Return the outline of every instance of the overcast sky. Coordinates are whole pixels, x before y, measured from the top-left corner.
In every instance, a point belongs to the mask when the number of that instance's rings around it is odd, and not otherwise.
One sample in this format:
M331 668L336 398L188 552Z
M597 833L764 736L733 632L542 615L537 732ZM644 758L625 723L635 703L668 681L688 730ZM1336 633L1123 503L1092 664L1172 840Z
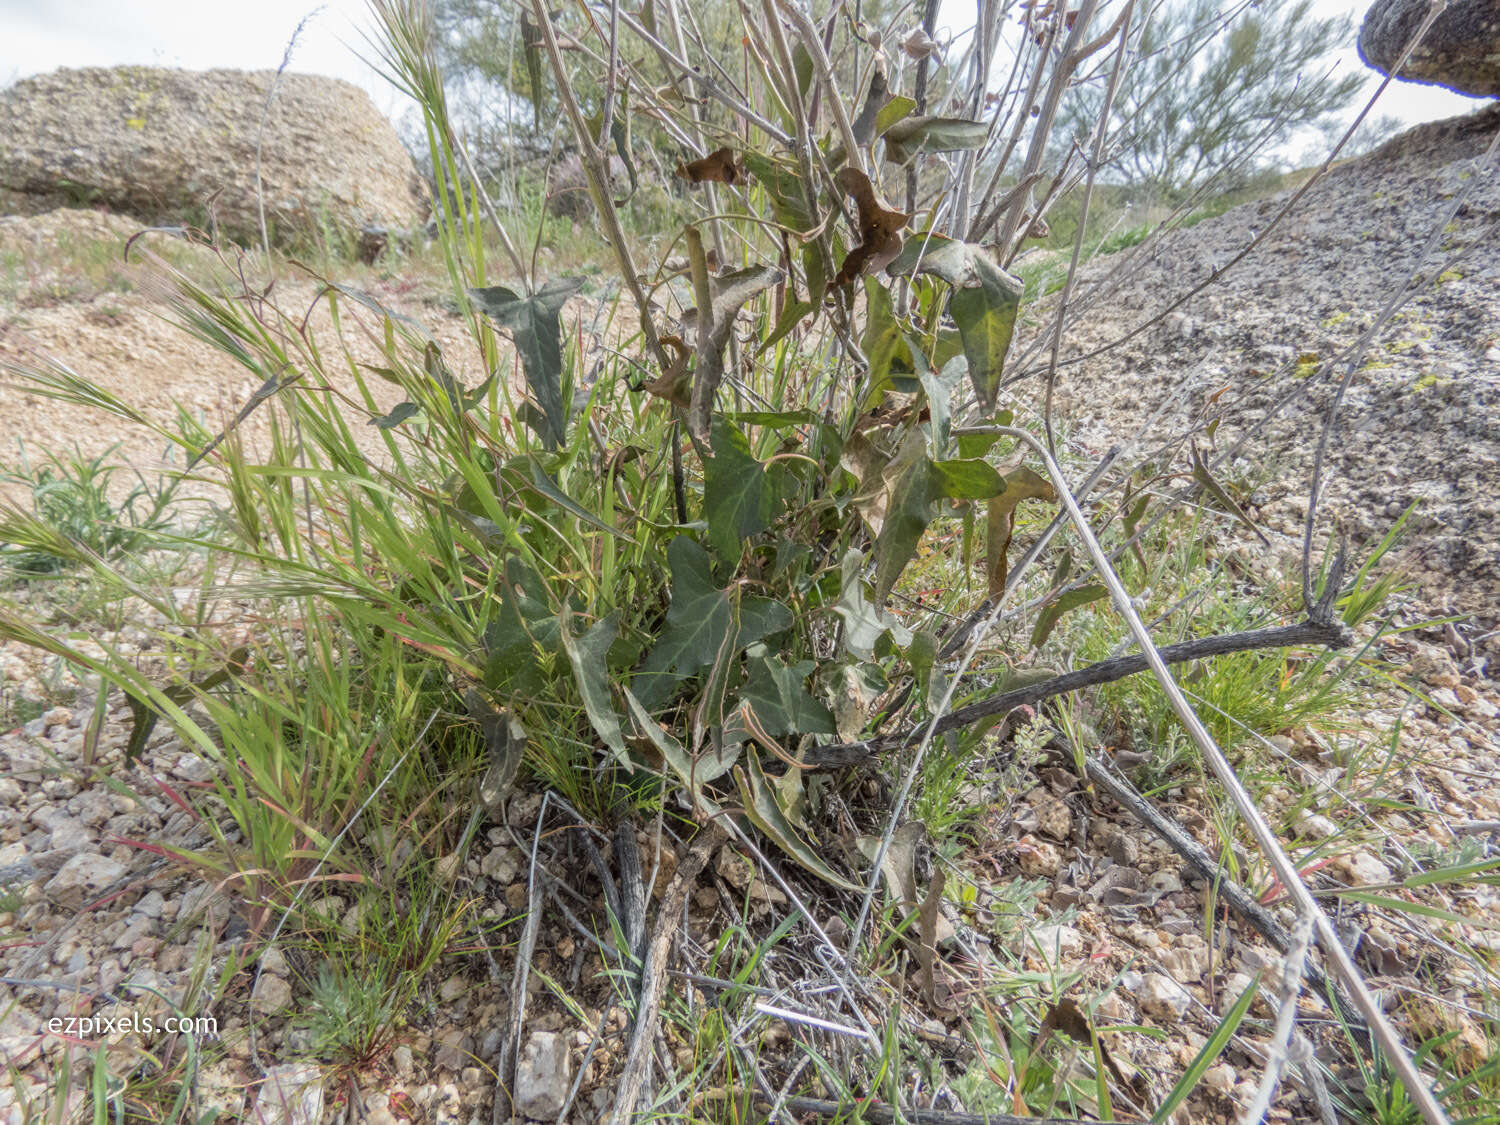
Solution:
M309 0L256 0L226 3L221 0L0 0L0 84L61 67L149 64L201 69L216 67L260 69L277 67L300 19L311 17L294 53L292 70L343 77L368 88L380 109L389 115L403 111L403 101L355 52L370 54L358 30L369 25L364 0L329 0L320 7ZM1394 83L1376 110L1413 124L1467 112L1481 104L1434 87ZM1314 0L1315 11L1324 16L1347 12L1362 13L1370 0ZM1351 45L1338 56L1340 68L1364 69Z

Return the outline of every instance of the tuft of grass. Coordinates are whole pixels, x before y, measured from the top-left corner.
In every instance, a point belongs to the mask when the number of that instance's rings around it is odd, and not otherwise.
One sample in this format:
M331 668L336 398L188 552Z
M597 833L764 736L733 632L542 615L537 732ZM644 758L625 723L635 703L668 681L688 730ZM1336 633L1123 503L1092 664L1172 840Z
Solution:
M16 485L29 493L32 512L23 515L13 506L0 506L0 566L25 577L57 574L66 567L73 552L56 546L57 537L102 560L110 560L139 549L173 521L178 482L170 477L150 482L137 471L135 483L122 495L115 477L122 467L110 461L118 444L91 458L76 448L71 455L48 450L38 464L32 465L23 446L18 467L0 471L0 484ZM27 533L41 530L41 538Z

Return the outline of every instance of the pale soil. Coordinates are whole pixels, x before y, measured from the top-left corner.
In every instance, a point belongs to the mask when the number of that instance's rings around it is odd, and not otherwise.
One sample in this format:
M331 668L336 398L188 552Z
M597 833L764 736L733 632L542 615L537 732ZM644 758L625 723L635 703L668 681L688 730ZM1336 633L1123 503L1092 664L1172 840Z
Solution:
M164 272L138 251L127 265L120 260L126 241L142 227L126 218L81 211L55 211L32 219L0 218L0 262L11 263L11 308L0 308L0 362L36 362L39 354L50 355L169 428L180 405L216 433L231 421L268 374L250 371L219 349L186 333L151 295ZM96 456L118 443L115 459L147 475L183 463L180 450L167 462L165 442L111 415L26 393L14 377L0 381L0 412L15 422L5 436L4 460L14 462L18 446L34 460L42 449ZM461 319L423 301L404 282L376 275L361 280L376 299L419 319L442 348L451 368L466 386L482 382L476 350ZM335 331L323 286L284 266L269 299L289 320L274 326L282 332L306 322L306 332L327 344ZM102 293L76 293L80 280L45 266L51 245L82 245L87 239L102 245L108 258L95 267L110 288ZM215 280L237 291L225 265L204 248L190 247L165 235L148 234L136 246L158 252L198 281ZM342 300L344 336L358 362L381 366L378 338L369 335L374 316L353 301ZM249 449L265 450L270 430L270 410L253 413L237 431ZM380 411L388 410L403 398L398 388L372 375L367 379ZM373 458L386 454L376 429L355 423L352 428ZM357 404L360 399L352 377L332 384ZM245 261L252 283L262 285L253 256Z

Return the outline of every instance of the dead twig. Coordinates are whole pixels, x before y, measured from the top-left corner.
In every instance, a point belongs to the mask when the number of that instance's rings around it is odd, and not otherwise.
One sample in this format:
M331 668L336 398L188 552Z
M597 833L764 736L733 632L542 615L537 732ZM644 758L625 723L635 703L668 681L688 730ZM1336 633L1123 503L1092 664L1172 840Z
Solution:
M667 958L683 915L689 891L694 881L726 837L724 830L716 826L701 833L680 862L658 910L656 926L646 949L639 990L636 1015L623 1073L616 1091L616 1099L609 1121L610 1125L622 1125L633 1118L637 1102L644 1087L660 1012L661 984L667 968Z
M1266 1067L1252 1102L1240 1119L1240 1125L1260 1125L1269 1110L1282 1074L1290 1059L1293 1048L1292 1039L1296 1023L1298 1000L1302 991L1306 958L1313 931L1313 918L1304 913L1299 917L1291 936L1293 941L1285 956L1277 1019L1271 1041L1268 1046Z
M952 712L938 720L934 729L937 734L971 725L979 720L1092 686L1112 682L1147 670L1151 665L1146 655L1134 654L1102 661L1035 684L1020 687ZM1352 639L1348 629L1338 622L1307 622L1200 638L1160 648L1161 659L1170 664L1259 649L1307 646L1346 647ZM856 764L876 754L908 745L925 731L925 723L915 729L870 740L809 748L804 754L804 763L808 768L829 769Z
M1099 758L1087 755L1084 760L1088 778L1165 842L1196 872L1213 886L1215 891L1234 912L1250 924L1285 955L1294 945L1293 935L1253 896L1226 875L1222 866L1175 821L1152 805L1126 780ZM1305 973L1316 989L1325 993L1334 987L1316 966L1307 966ZM1351 1029L1363 1034L1358 1024L1351 1019Z
M545 875L537 865L537 848L542 836L542 824L549 805L550 794L544 794L535 825L529 859L527 913L521 936L517 946L510 993L510 1016L502 1040L496 1066L496 1092L494 1102L494 1121L503 1121L514 1114L512 1100L520 1054L520 1040L524 1024L529 970L539 931L542 911L540 899Z
M1448 1118L1428 1083L1374 996L1370 992L1328 916L1311 893L1276 834L1221 749L1171 675L1161 651L1155 645L1126 588L1095 535L1055 461L1032 433L1014 427L996 426L992 431L1027 446L1042 460L1060 498L1110 592L1114 607L1125 619L1174 713L1220 784L1298 911L1312 916L1320 945L1334 974L1346 988L1355 1007L1369 1026L1370 1036L1404 1085L1426 1125L1446 1125Z

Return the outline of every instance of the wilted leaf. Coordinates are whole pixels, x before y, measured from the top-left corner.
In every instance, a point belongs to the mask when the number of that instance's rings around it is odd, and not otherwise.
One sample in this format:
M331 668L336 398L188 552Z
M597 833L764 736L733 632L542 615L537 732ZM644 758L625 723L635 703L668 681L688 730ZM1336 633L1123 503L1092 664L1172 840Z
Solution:
M661 375L637 388L669 402L685 410L690 406L691 384L688 368L691 352L678 335L663 335L658 339L662 345L672 348L674 353L669 366Z
M706 182L719 182L731 185L744 182L746 175L744 166L739 161L734 150L728 147L722 147L699 159L679 164L675 173L678 177L695 184Z
M916 874L917 851L927 842L927 828L921 820L907 820L895 829L882 861L881 876L891 900L906 913L918 907L918 886ZM879 852L881 837L870 835L857 838L856 847L865 858L873 862Z
M901 230L912 218L908 213L888 209L876 194L868 176L856 167L847 166L839 170L837 177L840 187L856 200L860 242L847 256L834 280L833 285L847 285L863 272L875 272L889 264L901 251L903 243Z
M940 910L946 877L942 866L936 866L928 889L918 909L918 933L917 958L919 966L919 981L924 995L931 1005L939 1008L935 972L937 956L938 927L941 916Z
M765 776L756 757L752 755L746 758L745 767L734 770L747 818L769 839L807 870L830 885L841 889L858 892L861 888L840 876L821 858L788 821L778 799L776 789Z
M710 543L724 560L736 563L742 553L744 540L765 530L770 526L777 503L776 492L761 463L752 455L748 441L739 429L721 417L715 417L711 427L711 456L704 463L704 505Z
M812 302L796 300L787 300L771 333L761 344L760 351L763 353L773 347L790 333L795 326L808 315L816 310L817 306Z
M951 459L933 462L931 467L935 477L935 490L937 495L956 500L972 500L987 499L997 496L1006 490L1006 482L994 468L982 459Z
M874 650L881 637L889 632L898 648L910 644L911 634L899 621L879 607L870 603L865 594L863 573L864 557L858 550L851 548L843 557L841 595L834 609L844 620L844 648L860 660L872 661L876 658Z
M1100 1057L1117 1082L1128 1087L1125 1077L1109 1054L1103 1041L1094 1030L1087 1016L1071 998L1064 998L1049 1007L1038 1030L1037 1044L1051 1031L1056 1030L1081 1045L1097 1049Z
M232 434L259 405L281 390L302 378L300 371L278 375L272 375L262 383L228 425L199 450L186 465L189 472L200 463Z
M643 705L629 689L625 689L624 694L636 735L645 739L682 783L695 807L712 814L717 811L717 806L702 794L701 787L728 770L727 766L715 772L711 767L700 770L685 748L649 714Z
M950 312L958 326L969 368L970 378L982 405L987 409L993 409L1001 380L1005 356L1011 341L1024 284L1020 280L1000 269L984 253L971 256L971 263L981 284L973 288L962 288L954 292L949 304Z
M535 572L518 558L512 556L506 560L504 582L500 591L500 608L496 618L484 631L482 642L485 650L484 683L491 690L517 696L535 696L547 682L536 650L555 651L559 643L559 622L548 603L545 590Z
M902 50L910 58L918 61L928 58L934 58L940 66L943 61L943 46L935 40L920 25L913 28L901 41Z
M818 225L819 219L809 209L800 174L795 165L752 152L746 152L743 158L746 167L771 197L772 209L777 221L793 230L805 233Z
M412 417L420 413L420 407L408 401L397 404L388 414L377 418L370 419L369 423L383 430L392 429Z
M974 264L974 257L987 253L981 246L956 240L939 234L925 233L909 237L899 256L886 267L888 273L894 276L913 274L933 274L957 288L972 288L980 285L980 278Z
M629 130L632 114L629 104L629 88L628 84L620 91L618 107L611 117L610 137L625 169L631 189L626 197L614 200L617 206L624 206L638 189L638 176L631 152ZM597 136L603 125L603 105L588 120L590 132Z
M932 517L932 504L940 494L922 433L911 431L883 474L888 493L888 500L884 523L874 545L875 581L876 604L883 604L916 549Z
M921 153L981 148L988 137L988 127L985 123L964 119L930 116L918 116L904 119L892 125L884 134L886 159L899 164L904 164Z
M902 95L894 95L888 100L877 116L875 124L876 135L884 135L892 127L909 116L916 108L915 99Z
M554 503L578 519L603 532L626 539L631 537L605 522L566 493L547 473L534 455L528 454L509 463L514 466L524 461L529 471L525 485Z
M1045 606L1039 615L1031 637L1031 646L1035 648L1040 647L1047 639L1065 613L1098 600L1108 595L1108 589L1101 585L1093 584L1066 592Z
M542 121L544 111L545 89L543 82L542 45L544 41L540 31L530 18L529 14L523 8L521 15L522 47L528 74L530 99L532 103L533 121L538 124Z
M876 600L883 603L917 548L922 536L934 516L933 504L940 499L983 499L1002 496L1008 492L1007 483L993 467L980 460L957 460L933 461L928 457L922 432L913 430L882 474L888 492L884 522L877 536L874 551Z
M700 333L697 363L693 378L688 415L689 428L698 440L707 440L712 402L723 375L723 354L736 318L743 305L753 297L780 283L786 277L780 269L768 266L758 266L735 271L712 279L711 321L706 338Z
M1191 450L1194 479L1206 489L1222 507L1255 534L1265 546L1269 546L1269 540L1243 509L1215 478L1195 444Z
M612 613L597 622L581 636L572 636L569 611L564 607L561 617L560 639L567 656L589 720L599 737L621 762L628 765L629 760L622 734L619 719L610 694L606 657L618 634L617 617Z
M562 344L559 314L564 304L583 284L583 278L563 278L549 281L531 297L525 299L504 286L470 290L471 295L497 324L510 330L529 387L542 409L546 423L542 437L550 448L564 443L568 414L562 391Z
M875 279L867 277L865 283L867 299L865 325L861 343L869 368L869 382L874 396L874 388L884 388L893 367L905 372L912 369L906 341L900 325L895 318L890 292Z
M489 764L479 786L481 802L493 820L503 820L506 799L512 790L523 755L527 739L525 728L509 711L495 707L476 689L468 688L463 696L469 716L479 722L483 733Z
M802 734L836 734L832 712L807 692L805 686L808 677L818 666L811 659L788 665L762 648L759 652L752 649L747 661L750 677L741 691L741 701L750 705L762 729L769 735Z
M736 587L718 588L712 580L709 556L693 540L681 535L669 544L667 555L672 577L672 599L661 635L640 669L634 687L635 693L649 709L664 703L680 683L715 664L721 652L734 653L770 634L788 628L794 621L788 608L766 598L738 596Z
M1016 506L1024 499L1035 498L1056 502L1056 491L1048 480L1025 466L1020 466L1004 474L1005 490L988 501L987 509L988 523L986 541L988 581L988 596L993 599L1003 593L1008 575L1008 549L1012 538Z
M878 118L888 99L888 83L885 64L882 58L877 54L864 104L859 114L851 125L856 142L862 145L869 145L876 136Z
M385 305L367 291L351 286L330 282L327 287L346 296L381 316L410 330L421 338L429 340L433 337L420 322Z
M180 706L194 698L197 694L211 690L246 672L251 650L244 646L232 651L226 663L198 681L176 683L162 689L161 695L170 703ZM132 729L124 751L126 765L130 765L143 750L160 715L149 702L126 691L126 699L132 713Z

